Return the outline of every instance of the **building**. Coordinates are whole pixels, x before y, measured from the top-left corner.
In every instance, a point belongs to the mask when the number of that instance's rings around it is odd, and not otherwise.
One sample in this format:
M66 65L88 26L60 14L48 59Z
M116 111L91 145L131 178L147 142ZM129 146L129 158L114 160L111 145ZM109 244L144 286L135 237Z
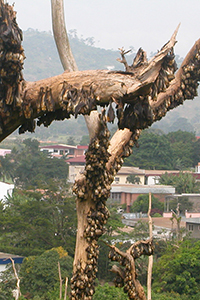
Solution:
M141 184L144 185L145 183L145 170L141 169L140 169L137 167L127 167L125 166L120 169L114 179L114 184L128 184L127 177L131 175L133 175L139 179L139 183L137 184Z
M168 174L177 175L181 172L178 170L145 170L145 184L150 185L154 184L158 184L159 182L160 177L165 174L167 173ZM196 178L196 174L188 171L181 171L184 173L190 173L194 175Z
M3 156L3 158L6 154L10 154L11 153L11 149L0 149L0 156Z
M190 236L193 238L200 238L200 218L188 218L190 219L186 219L186 231L187 229L190 233Z
M127 211L129 211L129 208L137 198L141 194L147 194L150 192L156 196L160 201L165 202L165 196L173 195L175 192L175 188L170 186L163 186L154 184L150 185L145 185L145 179L146 171L135 167L122 167L116 175L113 183L111 187L111 192L110 197L113 202L120 204L127 204ZM69 182L74 182L77 175L84 171L85 163L85 156L78 156L80 157L71 158L66 161L69 163ZM130 184L126 178L131 175L135 175L134 176L139 178L139 184Z
M15 264L17 263L21 264L23 261L24 257L16 255L0 252L0 273L4 271L6 269L6 265L10 263L11 263L10 257L12 259L13 259Z
M85 155L84 155L76 157L67 159L67 163L69 164L69 170L68 181L72 183L74 183L76 177L79 173L83 172L85 165L86 161L85 160Z
M185 197L188 198L189 201L193 203L192 212L192 213L196 213L200 212L200 194L195 193L191 194L181 193L183 194L179 194L167 195L165 198L165 212L168 212L170 209L170 204L169 206L170 201L174 200L175 199L177 200L177 204L179 202L181 202L181 198ZM190 213L191 215L191 212L187 212Z
M54 157L58 157L59 158L63 156L67 156L68 158L72 158L76 157L83 156L88 148L88 146L84 146L80 145L75 146L62 144L58 144L56 145L40 146L40 151L42 151Z
M124 204L126 204L127 212L129 212L130 208L130 207L140 194L149 194L150 192L162 202L166 201L165 200L165 196L167 195L171 195L175 193L175 188L171 186L157 185L151 185L131 184L112 184L110 198L111 198L113 202L123 205Z
M12 196L12 193L14 188L14 184L4 183L6 182L0 182L0 200L1 200L5 201L7 196Z

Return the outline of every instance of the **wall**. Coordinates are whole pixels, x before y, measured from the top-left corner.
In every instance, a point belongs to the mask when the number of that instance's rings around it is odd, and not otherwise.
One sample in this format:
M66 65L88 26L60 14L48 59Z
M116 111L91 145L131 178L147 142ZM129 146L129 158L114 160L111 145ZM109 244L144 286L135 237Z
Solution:
M0 200L2 200L3 199L4 201L9 194L11 197L12 193L12 192L14 188L14 184L10 184L2 182L0 182Z

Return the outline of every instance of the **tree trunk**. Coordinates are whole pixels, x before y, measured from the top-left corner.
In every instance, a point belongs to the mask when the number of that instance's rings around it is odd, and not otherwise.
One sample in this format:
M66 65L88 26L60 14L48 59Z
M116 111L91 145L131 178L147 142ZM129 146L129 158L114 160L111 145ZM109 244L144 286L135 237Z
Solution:
M147 283L147 300L151 300L151 288L152 276L153 260L153 255L150 255L149 258L148 266ZM148 211L149 225L149 237L152 242L153 239L153 233L151 213L152 204L152 200L151 193L149 193L149 207Z

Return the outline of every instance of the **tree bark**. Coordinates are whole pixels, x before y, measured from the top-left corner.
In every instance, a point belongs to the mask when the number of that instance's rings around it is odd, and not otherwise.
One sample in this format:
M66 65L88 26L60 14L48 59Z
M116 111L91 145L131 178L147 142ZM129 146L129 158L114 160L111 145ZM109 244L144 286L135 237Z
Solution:
M60 264L58 261L58 272L59 276L60 288L59 295L59 299L62 299L62 280L61 271Z
M147 283L147 300L151 300L151 288L152 276L153 260L153 255L150 255L149 258L148 266ZM149 193L149 207L148 211L149 225L149 237L152 242L153 239L153 233L151 213L152 204L152 200L151 193Z
M15 263L13 259L11 257L9 258L11 261L14 273L14 275L16 279L16 287L17 289L16 292L17 290L16 294L15 299L18 300L21 295L20 286L20 278L19 278L15 267Z
M121 251L115 246L109 246L111 249L109 253L109 257L112 261L116 261L122 266L120 267L114 265L111 270L113 272L117 274L117 276L115 279L115 286L120 287L124 287L124 291L128 294L129 299L133 299L146 300L146 296L144 290L142 286L137 278L137 275L135 265L135 260L142 255L153 255L154 247L151 239L144 241L139 241L135 243L125 252Z
M57 47L62 65L63 65L64 70L75 71L79 70L74 59L70 45L68 38L68 37L65 24L64 13L63 1L57 0L51 0L52 12L52 20L54 37Z

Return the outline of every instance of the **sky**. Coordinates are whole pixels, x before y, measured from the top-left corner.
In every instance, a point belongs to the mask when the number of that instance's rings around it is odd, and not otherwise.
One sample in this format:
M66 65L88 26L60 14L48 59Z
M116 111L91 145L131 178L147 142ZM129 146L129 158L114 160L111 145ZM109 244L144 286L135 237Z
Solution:
M122 47L129 49L131 45L136 51L141 47L149 54L158 50L168 41L179 23L181 23L177 37L178 42L175 47L175 53L182 57L184 57L193 45L196 40L200 37L200 0L104 0L64 0L66 25L68 30L76 29L78 36L89 37L94 37L96 47L117 50ZM29 28L37 29L40 31L52 31L51 20L51 0L15 0L15 5L14 7L17 12L17 22L22 30L26 30ZM11 5L14 1L8 1Z

